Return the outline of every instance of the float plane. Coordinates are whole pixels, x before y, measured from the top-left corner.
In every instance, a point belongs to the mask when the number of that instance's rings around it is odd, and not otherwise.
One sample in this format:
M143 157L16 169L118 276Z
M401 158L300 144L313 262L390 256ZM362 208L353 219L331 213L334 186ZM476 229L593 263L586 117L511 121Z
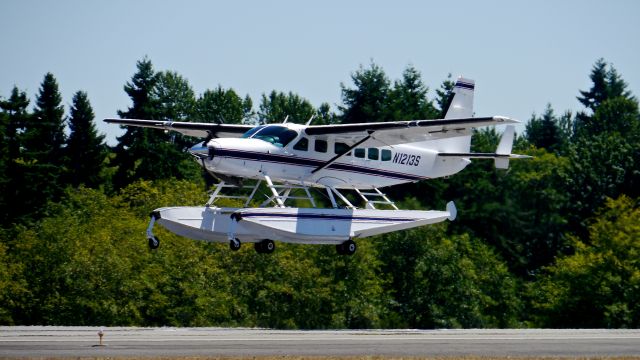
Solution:
M275 248L274 240L291 243L318 244L334 244L339 254L352 255L356 250L355 239L456 219L456 209L453 202L448 203L444 211L400 210L380 189L384 187L453 175L464 169L474 158L493 159L497 168L507 169L510 159L529 157L511 153L517 120L502 116L473 117L474 80L458 78L454 86L450 104L443 119L324 125L311 125L312 118L305 125L288 122L255 126L245 125L129 119L104 119L108 123L173 131L204 140L188 150L204 169L220 181L203 207L166 207L153 210L147 233L150 248L156 249L160 242L151 230L156 222L178 235L209 242L229 242L231 250L238 250L242 243L253 243L259 253L271 253ZM507 125L495 153L470 153L471 136L475 127ZM248 189L243 207L219 207L214 204L217 199L236 196L225 195L231 187ZM315 188L325 192L331 208L320 208L309 191ZM260 185L268 187L268 197L257 207L250 207ZM289 207L292 201L308 201L309 207ZM255 183L251 187L243 183L248 179ZM361 201L356 207L354 199Z

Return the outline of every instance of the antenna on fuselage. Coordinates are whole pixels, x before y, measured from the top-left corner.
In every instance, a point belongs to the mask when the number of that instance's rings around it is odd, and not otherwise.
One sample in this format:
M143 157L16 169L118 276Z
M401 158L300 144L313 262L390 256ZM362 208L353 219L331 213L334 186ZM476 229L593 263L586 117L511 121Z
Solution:
M305 125L309 126L307 125L311 125L310 124L315 117L315 114L313 114L310 118L305 124Z
M283 124L287 123L289 116L290 115L287 115L282 123Z

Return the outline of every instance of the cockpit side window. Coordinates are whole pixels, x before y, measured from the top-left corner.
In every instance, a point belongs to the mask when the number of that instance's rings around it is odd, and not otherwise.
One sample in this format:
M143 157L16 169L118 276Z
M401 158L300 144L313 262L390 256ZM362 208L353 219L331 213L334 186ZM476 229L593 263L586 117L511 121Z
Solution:
M262 126L251 130L243 135L243 137L248 137L258 139L274 144L275 146L282 147L286 146L290 142L297 137L298 133L295 131L282 126L269 125L271 126Z
M308 139L306 137L302 137L293 147L294 150L304 151L308 151L308 147L309 143Z

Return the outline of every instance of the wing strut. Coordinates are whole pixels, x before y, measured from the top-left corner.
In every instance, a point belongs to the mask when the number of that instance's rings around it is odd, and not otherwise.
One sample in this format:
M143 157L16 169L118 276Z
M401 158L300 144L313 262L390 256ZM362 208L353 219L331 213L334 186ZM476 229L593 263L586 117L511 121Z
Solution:
M369 139L370 139L374 132L375 131L368 131L368 135L348 148L347 150L342 153L335 156L323 164L311 171L311 175L329 166L340 158L344 155L348 153L356 147L363 143Z

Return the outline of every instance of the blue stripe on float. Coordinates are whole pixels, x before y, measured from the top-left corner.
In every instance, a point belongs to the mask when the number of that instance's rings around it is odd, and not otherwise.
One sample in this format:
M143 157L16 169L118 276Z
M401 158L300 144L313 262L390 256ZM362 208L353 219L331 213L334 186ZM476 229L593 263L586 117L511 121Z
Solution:
M359 220L382 221L391 221L404 222L417 221L421 219L405 218L393 218L371 217L356 216L344 215L336 215L314 214L294 214L272 213L247 213L243 212L239 213L242 218L247 217L270 217L293 218L315 219L326 220L346 220L350 221Z

